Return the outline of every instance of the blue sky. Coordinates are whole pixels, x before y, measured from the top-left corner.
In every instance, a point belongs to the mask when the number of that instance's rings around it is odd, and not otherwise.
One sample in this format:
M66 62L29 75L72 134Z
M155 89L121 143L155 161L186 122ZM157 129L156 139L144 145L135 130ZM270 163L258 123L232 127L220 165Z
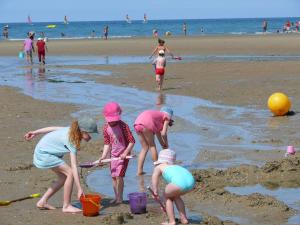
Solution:
M100 0L43 0L0 0L0 23L11 22L26 22L27 15L31 15L33 22L44 21L62 21L64 16L67 15L70 21L79 21L119 20L123 20L128 13L131 19L142 19L144 13L146 13L149 19L193 19L216 18L233 18L274 17L300 17L300 0L110 0L106 1Z

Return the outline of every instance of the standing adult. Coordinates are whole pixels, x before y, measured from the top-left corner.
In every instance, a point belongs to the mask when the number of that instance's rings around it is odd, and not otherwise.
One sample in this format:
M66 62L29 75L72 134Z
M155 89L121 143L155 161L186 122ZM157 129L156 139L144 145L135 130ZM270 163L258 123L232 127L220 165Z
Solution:
M8 25L7 25L3 27L3 37L4 39L8 39Z
M26 55L26 59L28 63L32 65L33 63L32 53L35 52L34 45L34 32L30 32L29 31L28 36L25 40L23 44L23 49Z
M185 21L183 24L183 31L185 37L187 34L187 26Z
M105 41L106 40L108 39L108 34L109 28L107 24L104 28L103 33Z
M262 28L264 33L268 30L267 29L268 24L266 20L264 20L262 24Z

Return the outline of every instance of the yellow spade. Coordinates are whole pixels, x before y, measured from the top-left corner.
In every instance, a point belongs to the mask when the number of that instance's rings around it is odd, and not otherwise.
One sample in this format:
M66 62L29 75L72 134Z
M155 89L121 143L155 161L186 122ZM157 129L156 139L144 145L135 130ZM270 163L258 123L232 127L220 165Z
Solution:
M13 202L21 201L24 200L33 198L37 198L41 196L41 194L39 193L35 193L37 194L33 194L29 196L21 198L16 199L9 201L0 201L0 206L5 206L9 205Z

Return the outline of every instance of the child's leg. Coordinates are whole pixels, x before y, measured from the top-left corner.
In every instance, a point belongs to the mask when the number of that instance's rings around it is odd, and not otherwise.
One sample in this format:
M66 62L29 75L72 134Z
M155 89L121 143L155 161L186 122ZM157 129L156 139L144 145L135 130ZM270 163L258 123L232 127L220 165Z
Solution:
M72 169L67 164L63 164L53 169L64 174L66 177L64 184L64 199L62 211L68 213L74 213L82 211L82 210L71 205L71 197L73 186L74 179L73 176Z
M157 161L158 157L158 155L155 142L154 138L154 134L150 131L148 130L147 129L145 133L144 131L144 135L147 142L148 143L151 154L152 162Z
M122 203L123 201L123 196L124 182L123 177L117 177L117 194L118 198L117 199L117 203Z
M142 148L139 154L138 161L138 168L137 175L141 175L145 173L143 171L143 167L145 159L145 158L149 149L149 146L144 135L144 132L140 132L139 134L138 132L138 135Z
M117 181L116 177L112 177L113 188L115 195L115 199L110 202L111 203L116 203L118 198L117 185Z
M160 87L161 77L159 74L156 74L156 79L157 89L159 90Z
M162 225L171 225L176 224L175 219L173 203L174 199L180 197L181 193L182 193L179 187L175 185L171 184L168 184L165 189L164 198L165 196L166 202L166 209L169 220L169 223L165 223Z
M163 83L164 79L164 75L161 75L160 77L159 90L162 90Z
M38 52L38 57L40 64L41 62L41 58L42 56L40 52Z
M66 176L62 173L61 172L54 169L52 169L57 175L58 176L58 180L53 183L44 194L41 199L37 202L36 206L39 208L48 209L54 209L56 208L47 203L50 197L54 195L64 184L66 179Z
M177 211L178 209L180 216L182 225L183 224L188 224L188 220L186 215L185 206L185 205L181 197L176 198L174 200L176 205Z

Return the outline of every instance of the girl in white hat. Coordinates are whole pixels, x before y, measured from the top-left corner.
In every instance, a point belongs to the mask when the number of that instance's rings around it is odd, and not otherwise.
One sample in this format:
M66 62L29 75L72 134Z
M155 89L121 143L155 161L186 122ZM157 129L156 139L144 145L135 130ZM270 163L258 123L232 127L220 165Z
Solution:
M192 175L188 170L183 167L178 165L174 165L176 158L176 154L173 150L165 149L161 151L160 150L158 160L154 162L155 168L153 172L152 179L152 185L154 194L153 198L159 199L158 190L159 178L162 176L163 179L167 184L164 191L164 195L167 215L170 221L162 223L162 225L174 225L176 224L174 212L174 208L173 204L174 202L180 215L181 223L184 224L188 224L188 220L186 215L185 206L181 196L193 190L195 183L194 177Z

